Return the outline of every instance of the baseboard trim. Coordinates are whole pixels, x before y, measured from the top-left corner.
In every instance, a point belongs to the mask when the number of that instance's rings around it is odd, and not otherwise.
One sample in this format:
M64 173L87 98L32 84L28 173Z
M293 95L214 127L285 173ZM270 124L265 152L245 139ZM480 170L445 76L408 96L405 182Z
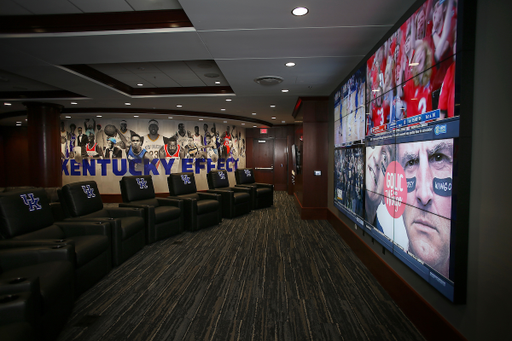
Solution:
M327 210L327 219L338 233L393 299L409 319L423 335L428 340L435 340L466 341L468 340L441 315L397 273L346 224L330 210Z
M295 201L300 214L301 219L304 220L327 220L328 218L328 214L329 210L327 208L323 207L303 207L300 201L295 193L294 192Z

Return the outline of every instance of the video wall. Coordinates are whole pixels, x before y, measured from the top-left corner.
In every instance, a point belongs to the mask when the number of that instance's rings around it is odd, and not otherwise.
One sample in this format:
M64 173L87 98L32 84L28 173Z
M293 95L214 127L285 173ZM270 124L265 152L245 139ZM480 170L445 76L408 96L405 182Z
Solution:
M331 96L334 110L334 166L334 203L336 207L449 299L454 302L455 246L453 240L456 218L455 200L457 195L456 186L457 154L459 139L459 122L464 113L459 113L456 99L457 15L459 0L427 0L395 31L390 33L386 41L365 61L365 65L354 72ZM343 117L355 112L361 98L365 102L364 128L357 125L358 119L343 121ZM348 133L354 131L354 125L358 133L363 128L364 137ZM357 101L353 103L354 93Z
M208 190L206 174L212 170L222 169L227 171L230 182L234 184L234 169L245 167L246 153L245 130L233 125L224 124L220 126L212 122L199 121L143 119L93 119L87 118L82 120L70 119L61 122L61 152L63 184L74 182L90 180L96 181L102 194L120 194L119 181L123 176L138 175L152 175L156 193L168 193L167 176L171 173L189 172L195 175L198 190Z

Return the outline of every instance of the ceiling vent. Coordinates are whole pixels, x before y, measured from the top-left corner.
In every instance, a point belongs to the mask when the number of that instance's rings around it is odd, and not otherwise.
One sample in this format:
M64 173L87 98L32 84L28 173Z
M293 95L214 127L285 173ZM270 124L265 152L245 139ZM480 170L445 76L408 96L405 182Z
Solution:
M258 84L264 86L271 86L279 84L283 82L283 78L282 78L278 76L262 76L255 79L253 80Z

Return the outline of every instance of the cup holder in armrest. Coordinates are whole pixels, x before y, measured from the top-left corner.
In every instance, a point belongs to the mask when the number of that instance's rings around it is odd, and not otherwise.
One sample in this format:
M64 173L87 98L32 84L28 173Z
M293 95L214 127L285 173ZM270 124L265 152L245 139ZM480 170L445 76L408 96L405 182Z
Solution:
M8 281L8 284L16 284L21 283L28 280L26 279L28 278L22 277L17 277L19 278L15 278Z
M16 294L11 294L9 295L1 296L0 299L0 304L4 304L9 303L18 299L20 296Z
M56 245L51 247L53 249L59 249L64 247L64 245Z
M7 278L0 280L0 296L8 295L25 292L35 293L40 294L40 283L38 277L10 277L12 278Z

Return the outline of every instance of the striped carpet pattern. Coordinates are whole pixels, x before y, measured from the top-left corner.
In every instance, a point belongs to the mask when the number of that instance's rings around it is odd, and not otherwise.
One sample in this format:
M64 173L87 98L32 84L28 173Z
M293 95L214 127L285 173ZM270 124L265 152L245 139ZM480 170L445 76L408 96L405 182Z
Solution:
M275 192L274 207L254 211L247 215L233 219L225 219L219 225L192 233L186 232L148 246L120 266L114 269L105 278L76 301L74 311L58 341L78 340L294 340L424 340L421 335L327 221L302 221L296 208L293 197L284 192Z

